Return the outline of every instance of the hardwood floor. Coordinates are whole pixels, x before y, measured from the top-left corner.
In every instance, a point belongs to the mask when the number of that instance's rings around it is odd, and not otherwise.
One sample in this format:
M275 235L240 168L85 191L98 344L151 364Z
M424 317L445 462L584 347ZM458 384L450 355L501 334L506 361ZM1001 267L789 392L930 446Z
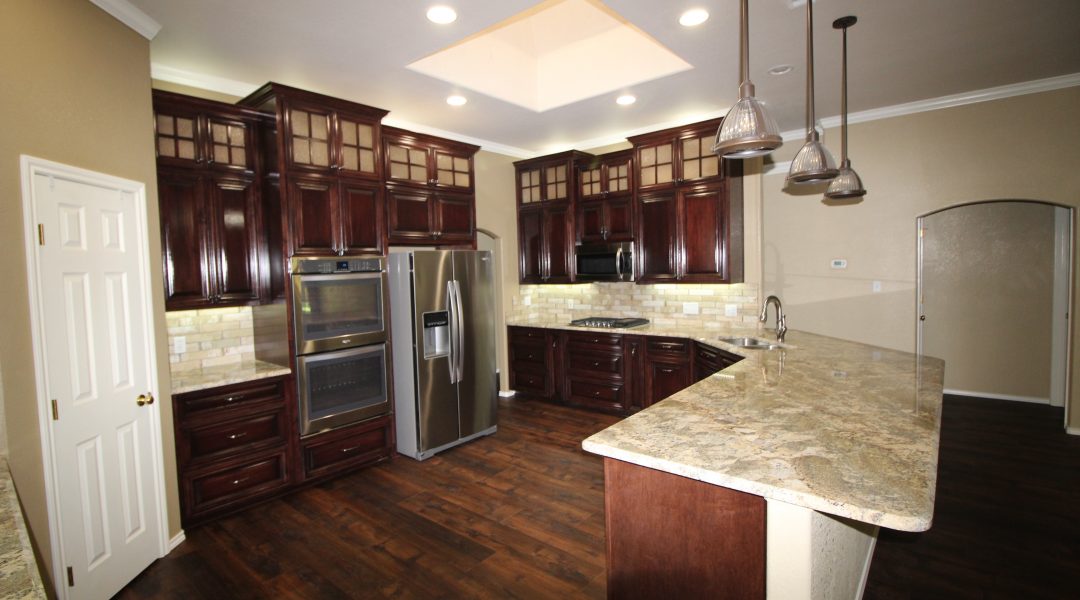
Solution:
M919 535L882 529L876 548L865 595L866 599L1077 598L1080 593L1080 437L1064 434L1062 408L1000 400L945 396L934 521L930 530Z
M535 402L500 400L499 433L418 463L406 457L314 487L187 532L187 542L151 566L117 596L125 599L158 598L602 598L606 594L602 459L581 451L579 441L619 419ZM1063 434L1061 408L949 396L945 403L935 518L930 532L909 535L882 530L865 595L867 599L938 598L1073 598L1080 578L1080 438Z
M117 596L123 598L227 599L232 598L603 598L605 587L604 505L602 458L581 451L580 441L620 419L531 401L500 400L498 433L443 453L421 463L405 457L300 492L186 532L188 539L168 556L154 563Z

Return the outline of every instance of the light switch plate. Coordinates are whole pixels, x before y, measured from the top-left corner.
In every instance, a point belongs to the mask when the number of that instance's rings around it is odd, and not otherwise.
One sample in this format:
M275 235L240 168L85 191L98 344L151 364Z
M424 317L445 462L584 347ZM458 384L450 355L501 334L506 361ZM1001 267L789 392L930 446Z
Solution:
M880 293L882 290L882 282L877 280L876 280L872 282L872 291L875 293Z
M695 315L700 314L700 306L698 302L683 302L683 313L689 315Z
M724 308L726 317L738 317L738 304L725 304Z
M847 269L847 260L842 258L833 258L830 263L830 267L833 269Z
M182 354L186 353L186 337L182 336L178 336L173 338L174 342L174 354Z

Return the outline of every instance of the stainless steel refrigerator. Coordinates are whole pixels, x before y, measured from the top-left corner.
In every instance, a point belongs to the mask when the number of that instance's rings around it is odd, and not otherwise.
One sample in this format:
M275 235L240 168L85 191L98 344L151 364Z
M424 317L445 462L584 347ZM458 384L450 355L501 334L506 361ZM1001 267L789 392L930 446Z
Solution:
M389 277L397 450L418 460L423 460L443 450L496 431L497 382L495 349L493 259L489 251L448 250L393 253L389 254Z

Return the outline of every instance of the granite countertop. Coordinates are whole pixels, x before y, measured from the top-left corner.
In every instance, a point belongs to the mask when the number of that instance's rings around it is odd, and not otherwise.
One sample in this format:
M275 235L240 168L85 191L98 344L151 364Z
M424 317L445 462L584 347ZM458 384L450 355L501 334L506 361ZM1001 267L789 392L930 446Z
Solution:
M774 332L749 327L712 331L651 325L614 331L622 334L688 337L747 358L590 437L581 444L589 452L831 514L898 530L923 531L931 526L936 482L944 365L943 360L797 331L788 331L782 350L745 350L720 342L717 338L747 335L772 341ZM513 320L512 325L591 331L548 320Z
M9 473L6 461L0 457L0 598L47 598L44 590L21 511L15 489Z
M291 373L290 368L262 361L255 360L198 369L171 372L172 388L172 394L178 394L228 385L283 375Z

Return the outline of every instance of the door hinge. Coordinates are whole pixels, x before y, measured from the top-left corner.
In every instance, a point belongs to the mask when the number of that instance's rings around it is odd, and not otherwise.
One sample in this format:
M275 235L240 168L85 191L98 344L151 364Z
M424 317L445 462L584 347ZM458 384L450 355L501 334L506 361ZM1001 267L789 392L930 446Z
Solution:
M44 233L44 229L43 224L38 224L37 229L38 227L39 245L45 245Z
M52 399L51 402L52 410L52 414L53 420L59 420L58 411L58 404L56 399Z
M74 583L73 568L69 566L68 568L67 566L67 575L68 583L69 587L73 587Z

